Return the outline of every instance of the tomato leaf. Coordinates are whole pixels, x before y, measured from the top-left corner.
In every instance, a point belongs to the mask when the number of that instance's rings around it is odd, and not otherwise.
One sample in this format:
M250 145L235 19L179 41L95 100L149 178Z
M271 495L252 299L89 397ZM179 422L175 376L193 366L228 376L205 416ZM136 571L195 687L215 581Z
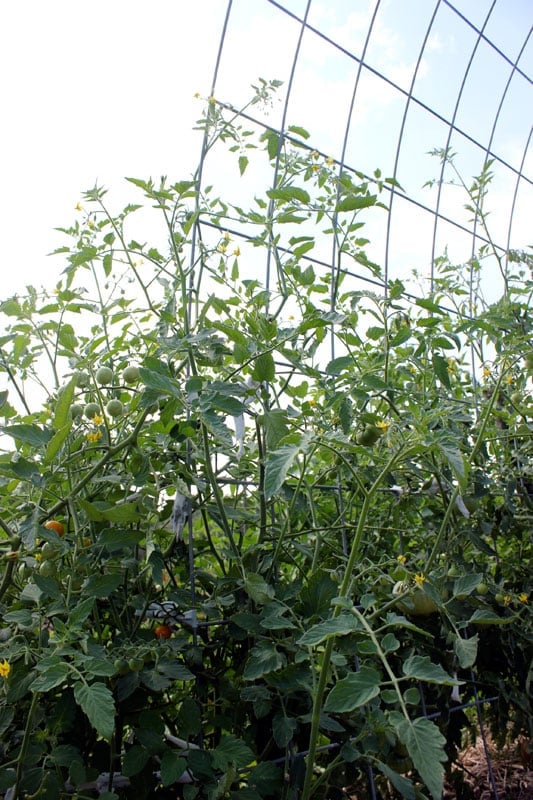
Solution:
M92 725L103 738L110 740L112 736L114 728L115 707L112 692L102 683L98 682L90 685L83 683L76 683L74 687L74 696L76 701L86 715Z

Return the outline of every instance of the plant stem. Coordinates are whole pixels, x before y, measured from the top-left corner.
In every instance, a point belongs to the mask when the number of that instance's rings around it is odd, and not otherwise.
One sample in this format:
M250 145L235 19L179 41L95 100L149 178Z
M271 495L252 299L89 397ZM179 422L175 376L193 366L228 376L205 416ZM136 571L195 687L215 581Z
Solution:
M324 695L329 675L329 668L335 637L331 636L326 643L321 664L320 675L313 702L311 729L304 783L301 800L309 800L313 792L312 784L315 758L319 734L320 718ZM350 593L353 581L353 572L360 549L367 520L375 493L385 477L403 454L404 450L400 448L389 460L370 488L365 494L343 579L338 596L340 598L346 598ZM333 619L340 614L341 605L335 605L332 613Z
M23 771L24 761L28 748L30 739L31 729L34 714L37 706L38 698L38 693L34 691L28 712L25 729L18 758L15 783L13 789L12 800L18 800L20 784L23 776Z

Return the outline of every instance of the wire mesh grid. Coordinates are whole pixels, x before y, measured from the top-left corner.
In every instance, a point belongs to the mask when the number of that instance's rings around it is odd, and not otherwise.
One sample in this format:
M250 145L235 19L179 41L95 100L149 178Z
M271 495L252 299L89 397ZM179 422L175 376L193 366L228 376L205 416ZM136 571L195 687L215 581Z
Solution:
M437 261L443 254L462 263L475 258L480 246L490 244L505 260L509 251L527 246L529 214L533 199L533 164L530 153L532 93L531 13L523 4L499 0L470 4L445 0L410 0L404 3L370 2L324 4L314 0L260 1L228 0L210 93L223 108L237 109L247 100L247 90L259 74L284 81L279 104L261 111L239 113L240 118L256 128L275 132L279 143L271 174L259 176L272 187L276 187L282 146L293 139L294 125L307 127L311 133L309 141L297 143L324 159L332 159L339 176L345 172L371 176L377 168L395 180L388 190L388 212L369 224L370 260L383 266L379 275L356 271L338 258L335 242L307 260L318 270L344 273L354 287L367 286L386 295L390 279L402 278L415 300L421 284L408 284L413 270L430 293L434 290ZM477 209L473 215L464 214L465 198L447 159L430 160L428 152L456 153L462 175L467 182L490 162L494 187L490 235ZM492 799L499 800L486 738L483 711L486 704L498 702L498 696L481 697L473 670L469 678L473 702L457 703L447 710L450 715L474 707L485 752ZM483 281L488 297L497 298L502 291L505 278L494 257L483 262ZM255 260L253 269L267 289L276 289L276 270L272 248L267 248L264 264ZM224 180L225 164L209 164L204 140L199 176L202 184ZM192 519L189 523L189 563L191 582L191 606L195 605L195 563ZM436 719L443 713L428 706L420 683L420 702L427 719ZM237 239L248 240L249 232L228 220L227 231ZM326 487L336 493L342 527L344 486ZM370 766L367 787L368 797L378 797ZM336 310L335 280L331 281L330 309ZM236 48L242 53L237 73L233 67ZM280 253L290 255L288 242L277 244ZM330 358L336 356L336 342L332 335ZM196 258L197 240L193 241L191 264ZM510 111L518 104L524 111L523 116ZM343 530L343 550L346 555L346 536ZM300 752L294 758L303 759L308 753ZM241 40L244 27L249 39Z

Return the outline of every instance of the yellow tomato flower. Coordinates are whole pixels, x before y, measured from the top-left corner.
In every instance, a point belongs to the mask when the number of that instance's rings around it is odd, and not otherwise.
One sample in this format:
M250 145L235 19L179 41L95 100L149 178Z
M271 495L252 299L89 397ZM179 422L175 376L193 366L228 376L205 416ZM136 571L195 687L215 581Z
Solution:
M4 678L6 678L10 675L11 668L10 664L4 659L0 664L0 676Z
M510 604L512 599L511 597L512 596L507 594L507 595L504 596L503 601L504 605L508 605Z
M239 247L235 247L237 248L234 248L233 253L236 257L240 256L241 252Z
M78 202L76 206L75 205L75 210L79 212L83 211L84 209L82 205Z
M193 96L194 96L195 99L199 99L201 96L200 92L196 91L198 92L195 92Z
M420 587L423 585L426 579L425 576L421 573L417 574L416 574L414 579L417 585Z
M382 420L383 421L376 422L376 423L375 427L379 429L383 433L387 431L391 424L391 422L390 421Z
M214 105L216 102L216 98L214 96L210 96L208 99L209 104Z
M527 603L528 601L528 594L525 592L523 592L518 595L518 600L523 603Z
M92 419L92 423L96 426L102 425L104 421L104 417L101 415L97 414L96 413Z
M327 157L325 161L325 163L329 166L333 166L335 162L335 160L331 157Z
M403 554L401 554L397 556L397 561L402 565L404 565L406 563L407 559L407 557Z
M319 154L316 150L312 150L310 154L310 157L314 159L318 159L319 158Z
M103 435L101 431L99 430L98 430L93 432L89 432L87 435L87 440L91 443L96 443L101 439Z

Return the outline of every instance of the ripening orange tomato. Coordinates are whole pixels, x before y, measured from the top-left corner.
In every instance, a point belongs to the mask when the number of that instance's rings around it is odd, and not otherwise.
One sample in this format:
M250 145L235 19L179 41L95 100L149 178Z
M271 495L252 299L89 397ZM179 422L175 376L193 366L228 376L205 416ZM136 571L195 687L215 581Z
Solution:
M160 625L155 627L154 631L156 638L161 639L167 639L171 637L172 633L172 629L167 625Z
M48 520L44 525L45 529L52 530L58 534L58 536L63 536L65 531L64 525L57 520Z

